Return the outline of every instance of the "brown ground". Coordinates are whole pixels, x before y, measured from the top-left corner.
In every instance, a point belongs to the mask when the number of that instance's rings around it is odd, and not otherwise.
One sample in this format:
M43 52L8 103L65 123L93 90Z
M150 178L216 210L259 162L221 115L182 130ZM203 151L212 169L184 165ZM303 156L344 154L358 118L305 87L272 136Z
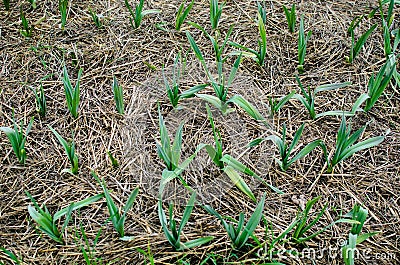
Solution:
M156 194L163 165L156 153L155 144L158 139L157 101L161 102L162 112L171 134L181 121L185 120L183 158L188 157L200 142L212 143L212 133L205 112L204 103L197 99L186 100L182 111L173 111L159 82L162 65L171 66L178 50L190 51L184 31L189 29L205 54L209 63L213 61L211 44L199 31L186 25L182 32L173 31L178 1L146 1L146 8L162 9L162 14L147 16L138 30L133 30L129 23L129 14L122 1L71 1L66 31L62 33L59 27L58 1L39 1L37 10L30 10L27 1L11 2L11 12L5 12L4 7L0 6L0 126L12 126L12 109L17 120L27 122L34 115L35 122L26 144L28 157L25 167L19 164L4 133L0 133L0 245L20 256L25 264L84 264L79 244L75 242L75 230L82 224L90 240L103 228L96 250L105 263L128 264L143 264L144 257L135 250L151 248L156 264L197 264L214 254L218 264L259 264L263 262L255 253L263 253L254 242L242 252L232 250L225 232L217 221L198 206L194 210L189 223L184 230L183 241L207 235L216 236L211 243L193 250L174 252L164 236L158 219ZM299 209L299 201L321 196L316 209L327 203L329 207L314 231L327 225L349 211L355 203L362 203L370 213L363 232L382 231L358 247L370 253L359 257L358 264L396 264L400 253L399 190L400 127L399 112L399 88L392 83L369 114L360 113L351 120L354 129L368 123L363 139L389 132L384 142L376 147L359 153L337 166L333 174L326 174L321 152L317 149L283 173L272 159L279 154L269 141L253 149L246 149L247 143L257 137L268 135L268 131L239 110L225 117L214 111L215 121L223 136L226 152L236 157L286 194L277 195L256 181L246 178L258 198L266 191L267 197L264 213L276 237L294 220ZM314 87L328 83L351 81L352 85L338 91L320 93L316 103L318 112L329 110L349 110L357 97L365 92L368 79L384 62L382 33L379 26L352 65L346 64L344 58L349 52L349 37L346 33L349 24L354 17L368 12L378 4L374 1L321 1L297 1L297 14L304 14L306 29L314 32L307 48L306 72L301 78L304 85ZM267 1L267 58L265 66L261 68L248 58L243 61L230 95L241 94L260 109L264 115L268 115L268 97L280 97L298 88L295 79L297 63L297 35L289 33L281 6L289 2ZM104 199L74 214L66 232L66 246L58 245L37 229L27 211L29 200L23 191L28 190L40 204L46 203L51 213L74 202L99 193L102 189L90 175L91 168L105 179L117 204L122 205L135 187L140 185L140 193L126 220L126 234L134 236L134 241L120 241L111 223L103 225L109 216ZM205 190L197 201L210 204L221 213L234 217L242 210L248 217L255 207L254 203L225 180L202 152L183 176L196 188ZM301 141L302 146L319 137L333 150L340 117L331 117L311 121L306 110L296 101L290 101L271 121L276 131L286 122L290 137L303 122L307 122ZM255 1L228 1L221 18L220 29L223 37L230 25L235 25L231 40L256 48L257 33ZM73 120L66 106L63 86L60 78L64 61L74 82L78 68L83 68L79 117ZM67 139L73 131L80 163L79 176L73 176L60 172L69 165L64 151L49 129L49 124ZM351 225L339 224L307 243L314 250L334 248L347 237ZM29 87L37 87L44 76L49 76L43 83L48 105L48 115L43 119L36 113L34 97ZM210 31L208 1L195 2L189 18ZM113 73L124 88L126 116L117 115L111 88ZM342 264L340 257L331 258L325 253L315 260L289 257L274 260L289 264ZM205 76L194 56L190 53L188 61L189 74L184 77L185 84L190 85L205 81ZM32 23L45 16L45 20L36 25L31 40L20 36L19 4L26 12L27 19ZM89 7L104 16L104 29L96 29L88 13ZM265 233L266 224L262 221L255 233L263 245L268 240ZM120 168L112 169L106 153L109 149L120 162ZM378 15L361 23L362 33L373 23L381 23ZM155 28L157 23L163 23L168 32ZM176 215L181 216L184 208L177 204ZM295 245L281 244L282 248L301 248ZM9 262L4 254L0 253L0 262ZM235 49L228 47L226 54Z

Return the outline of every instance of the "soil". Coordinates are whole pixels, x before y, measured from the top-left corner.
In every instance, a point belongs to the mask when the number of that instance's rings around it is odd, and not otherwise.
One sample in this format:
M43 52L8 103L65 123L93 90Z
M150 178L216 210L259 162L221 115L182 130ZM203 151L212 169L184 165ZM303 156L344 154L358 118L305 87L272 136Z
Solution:
M270 140L252 148L247 145L254 139L274 134L279 136L284 123L287 127L287 136L290 143L298 127L305 123L304 131L296 151L315 139L322 139L332 156L341 117L331 116L313 120L300 102L292 99L276 114L270 115L269 98L278 99L299 88L295 78L297 74L297 32L289 33L282 5L290 6L292 2L266 0L267 56L262 68L249 58L244 58L227 96L242 95L266 117L270 126L255 121L236 105L230 105L235 111L227 115L212 107L215 124L221 134L225 154L229 154L254 171L269 184L282 190L285 194L276 193L253 177L241 175L259 200L266 192L264 217L254 233L259 243L253 237L242 250L234 250L228 237L220 222L204 210L200 205L209 204L222 215L237 218L242 211L248 219L257 205L234 185L212 162L202 150L181 176L197 193L197 203L182 234L182 242L213 235L215 239L203 246L176 252L169 244L162 230L157 211L159 186L164 165L158 156L156 144L160 141L158 118L158 105L172 139L178 126L183 122L183 144L181 161L190 156L200 143L215 144L204 101L197 98L182 99L180 111L173 109L165 91L162 70L170 77L177 52L187 56L186 71L181 80L181 91L208 81L206 74L189 46L185 31L190 31L204 55L208 66L215 72L214 53L210 40L199 30L185 22L180 32L175 30L175 15L180 5L178 1L146 1L144 9L160 9L162 13L145 16L139 29L133 29L129 21L130 15L123 1L69 1L67 25L63 32L60 27L60 15L57 1L41 0L33 10L28 1L11 1L9 11L0 5L0 126L13 127L13 118L25 128L32 116L36 118L26 141L27 160L25 165L20 165L5 134L0 133L0 246L11 251L25 264L84 264L82 230L86 233L96 264L144 264L150 260L139 249L152 254L155 264L262 264L273 261L285 264L343 264L340 249L351 228L351 224L339 223L302 245L291 243L289 237L278 245L272 259L265 257L267 245L293 222L307 200L321 196L309 215L313 219L326 204L328 209L306 235L311 235L351 211L355 204L362 204L369 214L362 232L380 232L357 246L360 254L355 264L398 264L400 229L399 213L400 179L400 87L393 79L374 107L367 113L360 112L348 120L354 130L366 125L361 140L385 134L385 140L377 146L357 153L338 165L332 174L327 174L322 150L318 148L283 172L275 160L280 153ZM349 110L360 95L367 92L368 79L385 63L380 13L363 20L355 33L357 38L373 24L379 25L352 64L346 63L351 43L347 29L353 19L379 6L377 1L296 1L297 27L303 14L306 30L312 30L305 58L305 73L299 76L303 85L312 88L328 83L351 82L346 88L318 93L316 100L317 113L332 110ZM102 192L102 188L90 174L93 169L104 180L116 204L122 208L134 188L139 186L139 195L126 217L125 234L132 237L130 241L121 241L109 218L109 213L104 199L73 213L64 235L65 245L57 243L40 231L26 209L32 203L24 192L29 192L40 205L45 204L51 214L71 204ZM209 19L209 1L202 0L195 3L187 19L204 27L208 33L220 35L221 43L230 26L235 25L230 40L258 50L257 6L255 1L226 1L217 30L212 30ZM67 108L62 80L62 69L65 64L74 85L81 67L79 117L74 119ZM163 198L164 211L168 211L168 202L174 202L174 214L180 221L189 194L176 178L168 186ZM64 150L48 127L52 127L66 139L74 139L79 159L79 173L75 175L63 173L70 165ZM112 87L114 75L124 90L125 114L121 115L116 111ZM41 118L37 112L32 88L37 89L43 85L47 101L47 115ZM33 29L31 38L21 36L20 7ZM236 56L231 55L237 48L226 45L224 70L228 75ZM100 16L103 26L97 29L89 13L89 7ZM283 250L314 251L316 255L293 255ZM0 251L0 263L12 264L9 256ZM119 161L119 168L112 167L107 150ZM399 8L397 4L393 28L399 28ZM214 94L209 86L203 93ZM61 228L64 218L56 225Z

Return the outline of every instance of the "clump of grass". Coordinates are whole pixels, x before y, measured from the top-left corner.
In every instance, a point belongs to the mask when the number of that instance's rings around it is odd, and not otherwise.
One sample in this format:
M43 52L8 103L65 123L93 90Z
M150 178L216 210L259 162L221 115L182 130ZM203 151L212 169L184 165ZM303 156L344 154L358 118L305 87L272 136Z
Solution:
M6 11L9 11L10 7L10 0L3 0L3 3Z
M271 98L269 99L270 107L270 117L274 117L272 116L279 111L283 106L284 105L294 96L296 91L294 89L292 92L287 95L283 97L279 100L278 100Z
M200 238L183 243L181 241L181 234L185 225L188 223L191 214L194 207L196 197L196 193L193 192L186 206L181 220L179 226L177 226L177 221L174 216L173 211L173 204L169 203L169 223L163 209L162 200L160 199L158 203L158 214L160 222L162 226L163 231L168 241L175 250L180 251L187 249L193 248L211 241L215 237L209 236Z
M246 243L250 236L252 236L260 221L262 217L264 206L266 194L264 194L260 201L257 205L253 213L250 217L246 225L244 225L244 214L242 213L239 214L239 219L237 220L230 218L228 218L232 221L228 223L225 219L228 219L223 217L209 205L204 206L204 209L209 213L219 219L226 231L231 241L232 245L235 249L240 249L245 246Z
M71 169L66 169L62 170L62 172L69 173L73 175L77 175L78 173L78 157L75 152L75 144L73 140L68 142L56 131L50 126L48 126L49 128L53 133L56 137L57 139L64 148L68 158L71 164Z
M40 90L37 90L33 88L31 88L35 96L36 110L39 114L41 117L45 117L45 116L47 112L47 107L46 98L44 92L43 86L44 85L40 84Z
M373 73L371 76L368 83L368 94L369 98L366 100L366 104L364 108L365 111L369 111L375 104L386 88L395 73L396 67L396 56L392 54L387 60L386 62L380 69L376 76Z
M163 161L166 167L162 173L162 177L160 186L159 191L160 195L163 192L165 185L173 179L178 178L181 182L188 190L193 191L191 189L180 175L187 168L191 162L197 155L199 151L203 149L207 145L203 144L199 144L196 149L195 152L180 164L179 163L181 155L182 141L182 136L183 122L178 128L172 146L169 137L168 132L159 108L158 110L159 114L159 122L160 132L161 144L157 143L157 152L159 156Z
M63 71L63 75L62 80L64 85L65 97L65 98L67 102L68 109L72 116L72 117L76 118L78 117L78 113L80 98L80 81L82 74L82 69L79 69L78 76L77 81L76 79L75 87L72 86L71 81L68 74L67 68L64 64Z
M141 248L136 248L136 252L137 251L142 254L145 258L144 260L144 264L147 265L147 260L149 261L150 265L155 265L154 258L154 256L151 250L150 243L147 246L147 250L145 250Z
M213 118L212 113L208 105L206 105L208 117L212 128L214 138L215 146L207 145L205 147L209 156L212 160L219 168L221 171L225 172L234 184L245 194L250 198L255 201L256 199L254 195L251 190L241 176L237 173L233 167L228 164L227 166L224 165L224 161L222 160L223 156L223 148L222 139L219 130L215 126Z
M118 209L113 200L109 192L105 183L104 179L100 180L96 173L93 171L91 171L91 174L102 187L106 201L110 216L112 222L115 229L119 235L121 240L130 240L132 237L125 236L124 226L126 218L127 213L132 207L137 195L139 191L139 187L135 188L131 193L123 209L122 215L120 209Z
M22 23L22 27L24 28L20 30L21 35L27 38L30 38L32 35L33 27L29 25L28 21L25 16L25 14L22 9L22 7L21 5L20 12L20 16Z
M328 91L338 89L351 85L351 82L338 83L319 86L312 91L310 87L306 90L302 84L298 76L295 76L301 90L302 94L296 94L292 96L301 102L305 106L309 113L310 117L314 120L321 117L331 115L343 115L343 112L347 116L351 116L355 114L359 107L362 103L362 101L356 102L353 107L351 112L335 111L330 111L318 114L316 114L315 107L315 99L318 92Z
M210 83L214 90L216 96L201 94L196 94L196 96L206 101L220 110L225 115L235 110L228 107L228 103L233 103L242 108L253 118L259 121L267 122L265 120L256 108L241 96L237 95L228 100L227 96L229 88L230 88L238 70L242 56L241 52L235 61L228 78L227 79L227 83L223 71L223 64L225 60L222 56L222 54L233 28L230 28L222 45L219 45L217 41L212 37L200 26L194 23L190 24L201 30L209 37L212 42L216 56L217 63L218 79L214 78L206 64L202 53L192 36L187 30L186 34L190 44L196 56L201 63L209 79Z
M88 10L91 17L97 28L101 29L103 26L103 25L100 18L96 12L94 12L90 7L89 10Z
M29 133L32 127L34 120L34 118L32 117L25 131L25 135L23 132L22 125L22 120L19 127L20 128L18 128L14 115L14 110L13 112L13 116L14 128L4 127L0 127L0 131L4 132L8 138L12 146L14 152L18 159L19 163L24 165L26 160L26 154L25 145L27 136Z
M122 86L120 86L115 76L113 78L112 90L113 90L115 105L116 103L116 108L119 114L123 115L124 113L124 103L123 90Z
M346 217L353 218L351 219L357 223L353 223L352 228L349 234L349 239L346 243L342 248L342 255L345 265L354 265L355 253L356 249L356 245L361 243L370 237L380 232L374 232L363 234L361 234L361 231L367 218L368 214L368 210L357 204L353 207L352 211L347 214Z
M140 4L135 5L134 10L135 8L134 12L128 0L123 0L125 1L125 5L127 8L131 16L130 19L130 23L132 27L132 28L136 29L139 28L142 22L143 18L147 15L160 13L162 11L158 10L151 9L149 10L143 10L144 4L144 0L140 0L139 3Z
M102 265L103 261L101 257L96 257L96 248L99 238L100 238L103 227L100 228L95 237L93 241L89 240L89 239L81 222L79 224L79 229L75 229L75 236L74 241L77 246L81 251L85 261L87 265Z
M304 64L306 52L306 47L308 42L311 37L312 33L312 30L308 31L307 35L305 35L304 28L304 15L302 15L300 21L299 33L298 40L298 67L297 67L299 74L303 74L304 72Z
M291 144L289 146L286 140L286 126L287 125L283 124L282 134L282 138L275 135L271 135L264 139L260 138L255 140L250 143L250 147L253 147L266 140L270 140L278 147L280 155L280 160L276 159L277 162L282 170L286 171L293 163L309 154L313 150L317 147L322 145L322 140L316 140L308 144L303 148L296 154L291 154L297 145L301 137L305 124L303 123L300 127L295 133Z
M348 29L349 34L350 32L351 38L351 43L350 52L349 56L345 58L347 62L351 64L359 53L369 37L377 27L377 24L372 25L364 34L362 34L360 38L355 42L354 30L360 23L364 16L360 16L360 17L355 18L350 25Z
M379 136L370 138L361 142L355 143L360 137L364 131L366 126L361 127L361 128L352 134L351 133L351 125L347 126L345 116L343 115L341 123L337 135L335 152L332 158L329 158L325 147L322 145L327 163L327 172L331 173L336 165L342 161L350 157L355 153L365 149L370 148L379 144L384 140L384 136Z
M196 57L198 58L202 65L214 90L216 97L214 96L202 94L197 94L196 96L204 100L218 108L224 115L234 110L227 107L227 97L229 88L232 84L238 70L241 60L241 55L236 59L232 68L229 76L226 83L225 80L226 80L223 71L223 62L217 62L218 77L219 78L215 79L208 68L206 64L202 53L190 33L186 30L186 34L192 49L195 53Z
M164 162L166 167L168 171L174 171L177 167L178 169L181 154L182 142L182 135L183 123L178 127L175 138L171 146L171 144L166 126L164 120L162 116L159 108L158 110L159 114L159 127L160 133L161 145L157 143L157 152L159 156Z
M225 62L226 58L223 58L222 56L229 38L232 33L233 29L233 25L232 27L231 25L227 32L224 40L221 45L220 43L219 45L219 34L216 34L216 38L215 38L208 33L205 29L196 23L192 22L188 22L190 25L202 31L205 35L211 41L215 55L216 61L217 63L221 63Z
M171 86L168 79L165 75L164 68L163 69L163 74L164 84L166 88L168 97L175 110L180 108L178 104L180 99L193 97L197 93L204 89L208 84L203 84L194 86L187 90L180 93L179 89L180 85L180 76L184 73L185 69L185 62L181 68L182 62L182 58L180 53L178 53L175 59L172 74L172 84Z
M267 16L266 9L265 0L262 1L262 6L261 3L257 0L257 9L260 16L264 24L265 25L267 21L266 20Z
M189 5L185 8L185 6L186 0L182 0L184 1L180 4L178 11L176 15L175 24L175 29L178 31L180 31L182 26L188 15L194 4L194 0L191 1Z
M117 168L119 167L119 163L118 162L114 157L110 151L107 151L107 154L111 162L113 168Z
M88 198L78 202L72 203L69 206L58 211L52 216L44 203L41 208L38 204L28 191L24 191L33 204L34 206L28 205L28 211L31 217L38 225L40 230L49 236L53 240L61 244L65 244L63 236L65 230L70 220L73 211L89 205L95 202L104 197L103 193ZM64 216L66 217L61 229L60 231L57 225L57 221Z
M395 32L391 32L390 30L393 26L395 15L393 12L395 1L393 0L389 0L391 1L386 1L389 5L386 18L385 17L384 13L383 8L384 1L379 1L379 7L382 20L383 33L384 41L384 49L385 55L387 58L396 51L398 45L400 40L400 34L398 28L397 31L397 35ZM393 34L394 39L394 43L392 47L391 42L391 38Z
M65 30L65 26L67 21L67 16L68 0L59 0L59 9L61 17L61 30L63 31Z
M296 20L296 10L295 3L293 3L291 8L289 12L289 10L286 6L282 6L288 23L289 32L293 33L295 32Z
M321 197L320 196L307 201L304 211L300 212L295 222L295 229L292 235L292 239L295 243L300 244L310 240L315 237L322 233L334 225L338 223L350 223L354 224L359 222L346 218L342 218L335 221L314 233L308 236L305 235L320 219L325 213L327 208L327 204L325 204L321 210L311 222L310 220L312 215L310 212L315 203L318 202Z
M219 4L218 0L210 0L210 18L211 26L213 30L217 29L222 12L223 7L225 6L226 2L224 2L221 4Z
M258 26L260 39L258 41L258 50L255 50L244 46L235 42L229 42L230 44L231 45L235 47L243 50L242 55L254 59L259 66L263 66L265 62L266 54L266 30L265 25L262 18L260 14L258 12ZM231 54L239 54L239 52L234 52Z
M65 94L66 98L67 106L73 118L77 118L78 116L78 112L80 100L80 80L82 73L83 69L79 69L77 80L74 88L73 86L72 86L70 78L68 74L66 66L64 64L63 70L63 74L62 81L64 85Z
M205 145L204 147L215 165L217 165L222 172L226 173L236 187L254 201L256 201L255 197L251 190L244 180L239 174L238 171L244 173L257 179L270 188L276 192L281 193L282 192L266 182L247 167L229 155L227 154L223 155L223 144L221 136L218 129L215 126L213 118L212 113L208 105L206 105L208 117L212 128L214 139L215 145Z

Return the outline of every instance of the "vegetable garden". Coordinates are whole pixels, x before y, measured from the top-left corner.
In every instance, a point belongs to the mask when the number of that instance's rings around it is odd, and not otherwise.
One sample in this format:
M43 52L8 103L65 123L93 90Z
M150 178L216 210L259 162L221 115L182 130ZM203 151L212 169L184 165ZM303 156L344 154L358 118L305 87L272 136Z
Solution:
M395 264L399 257L399 173L400 144L399 1L393 0L356 2L340 1L182 1L143 1L4 0L0 10L0 153L0 264L347 264Z

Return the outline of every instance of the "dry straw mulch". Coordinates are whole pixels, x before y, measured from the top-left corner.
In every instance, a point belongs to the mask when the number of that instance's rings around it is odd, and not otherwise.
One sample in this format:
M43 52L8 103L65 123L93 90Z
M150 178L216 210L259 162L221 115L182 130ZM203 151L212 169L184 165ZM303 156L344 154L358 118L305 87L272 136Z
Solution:
M4 133L0 134L0 245L21 256L25 264L84 264L79 240L75 242L75 231L82 225L90 240L102 229L95 253L106 263L113 261L117 264L144 264L144 257L135 250L150 248L157 264L174 264L180 259L195 265L212 253L220 264L229 261L245 264L262 263L256 254L260 249L247 248L242 252L232 251L228 238L218 222L197 206L183 234L184 240L212 234L216 238L208 245L182 252L174 252L164 237L157 214L157 191L163 165L156 153L156 142L159 138L157 106L158 102L171 134L184 121L183 158L188 157L199 143L212 143L212 133L205 111L205 105L198 99L185 100L181 111L172 111L162 87L161 68L165 64L168 73L178 50L189 51L188 72L183 81L185 87L207 81L204 72L191 52L185 34L174 30L174 21L179 1L146 1L146 8L162 9L162 13L145 18L141 27L134 31L129 25L129 14L122 1L71 1L66 29L63 34L59 27L58 1L38 0L38 9L31 10L27 1L11 1L11 13L0 7L0 126L12 126L12 109L17 120L26 123L34 115L35 121L26 143L28 158L25 166L20 166ZM226 151L254 170L273 185L285 191L285 195L277 195L253 179L245 178L258 198L267 191L267 198L264 213L276 236L292 222L303 202L316 196L322 196L316 209L327 203L329 209L314 229L327 225L349 211L355 203L362 203L370 212L363 231L381 231L359 247L370 251L368 255L360 255L357 264L395 264L399 254L399 164L400 152L399 87L390 86L369 114L358 113L352 120L353 129L368 124L363 138L387 134L385 141L377 147L360 152L338 166L333 174L324 174L323 157L318 149L283 173L273 159L277 154L276 148L267 142L251 150L245 146L255 138L268 135L272 131L251 120L241 109L225 117L214 110L215 121L223 137ZM384 61L382 35L380 29L375 31L352 66L343 60L349 50L348 25L354 17L368 12L378 4L374 1L296 1L297 14L304 14L306 30L312 29L313 34L307 48L305 74L301 76L303 84L313 87L328 83L351 81L353 85L341 90L321 93L316 101L318 111L335 110L349 110L357 97L365 92L369 76L378 70ZM267 63L261 68L248 58L243 61L230 94L241 94L268 116L268 97L278 98L297 88L295 78L297 62L297 35L289 33L281 6L290 2L267 1ZM40 204L45 202L51 212L102 191L90 174L92 169L104 178L116 202L121 206L135 187L140 185L140 193L126 220L126 233L135 237L133 241L121 242L110 223L104 224L109 216L104 200L100 201L74 214L66 232L66 246L58 245L39 232L28 214L27 207L30 202L23 191L28 190ZM248 216L256 206L231 184L212 164L203 151L183 176L191 185L200 191L199 202L210 204L224 215L235 216L242 211ZM303 145L317 138L323 139L332 151L341 118L330 117L311 122L305 109L296 101L292 101L270 120L274 130L279 131L283 123L287 124L290 138L303 121L307 123L301 141ZM220 22L220 32L223 37L230 25L235 25L231 40L255 48L257 40L256 1L227 1ZM79 67L83 69L79 118L73 119L67 110L61 76L63 62L75 81ZM64 151L47 126L52 125L64 138L75 137L81 170L77 177L62 173L62 169L69 167ZM350 226L340 223L307 244L316 251L335 247L347 237ZM188 18L210 31L208 1L197 1ZM123 116L116 114L111 87L113 74L123 87L127 114ZM42 83L47 97L48 115L39 119L30 86L37 88L44 77ZM317 260L289 257L279 261L290 264L341 264L341 258L319 253ZM184 30L189 28L212 66L213 54L211 44L202 33L186 24ZM20 36L19 8L20 4L31 24L37 21L31 40ZM176 215L183 212L181 186L169 187L168 199L177 201ZM104 29L96 29L88 13L89 6L103 17ZM112 169L106 153L108 149L120 161L120 168ZM378 13L373 19L363 21L358 35L380 19ZM261 242L265 242L265 222L255 231ZM4 254L0 252L0 261L7 262ZM170 31L157 29L157 23ZM228 69L233 60L227 60ZM226 54L235 49L228 47ZM395 10L398 20L398 6Z

